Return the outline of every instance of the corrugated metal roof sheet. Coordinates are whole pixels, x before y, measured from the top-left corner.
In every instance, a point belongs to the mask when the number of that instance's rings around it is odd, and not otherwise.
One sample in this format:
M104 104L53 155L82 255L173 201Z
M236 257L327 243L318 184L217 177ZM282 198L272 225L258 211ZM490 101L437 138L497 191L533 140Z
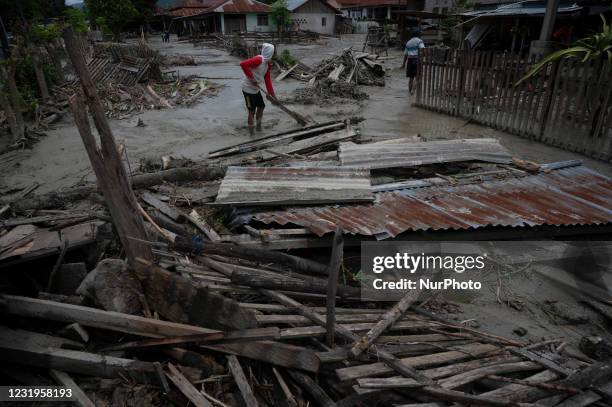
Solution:
M336 225L341 226L346 233L373 236L382 239L395 236L406 231L445 230L451 229L460 230L493 226L519 227L549 225L560 226L608 224L612 222L612 183L608 178L585 167L580 166L516 178L504 179L459 186L438 186L418 188L376 194L376 201L372 204L321 206L252 213L253 219L266 223L301 225L319 236L335 231Z
M371 187L369 170L337 167L297 168L273 167L229 167L219 189L215 203L239 205L266 205L345 202L356 202L373 201L374 197Z
M544 16L546 12L546 4L515 3L510 4L494 5L495 8L480 9L463 13L461 15L468 17L478 16L483 17L517 16L525 15L533 17L536 16ZM557 14L568 14L577 13L584 8L575 4L570 5L558 5Z
M389 140L381 142L365 144L341 143L339 150L339 157L342 165L355 166L374 169L413 166L436 163L463 161L481 161L506 164L511 162L511 153L500 144L498 140L490 138L481 138L479 139L470 139L448 140L425 142L410 142L405 139Z

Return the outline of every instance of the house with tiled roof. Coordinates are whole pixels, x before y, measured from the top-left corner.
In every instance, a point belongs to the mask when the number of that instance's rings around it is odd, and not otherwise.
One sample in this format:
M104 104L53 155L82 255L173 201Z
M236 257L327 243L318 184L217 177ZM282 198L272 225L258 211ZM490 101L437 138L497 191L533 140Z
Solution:
M276 27L270 14L271 10L270 6L257 0L183 0L175 6L165 9L158 9L157 15L163 19L165 27L178 34L198 32L205 33L217 33L230 34L238 32L271 32L276 31Z

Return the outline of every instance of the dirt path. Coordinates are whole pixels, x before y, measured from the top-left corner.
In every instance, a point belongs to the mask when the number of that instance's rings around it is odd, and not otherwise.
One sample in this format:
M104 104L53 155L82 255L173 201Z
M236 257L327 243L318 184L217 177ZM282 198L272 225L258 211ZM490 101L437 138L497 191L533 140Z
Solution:
M150 46L167 53L193 55L202 65L175 67L181 76L193 74L209 77L233 78L213 81L225 85L216 97L206 98L190 108L145 111L126 120L110 120L117 141L125 143L131 167L136 168L140 159L168 154L202 160L210 150L248 140L246 128L246 112L240 88L241 71L238 65L239 59L217 49L194 47L188 43L163 43L156 37L151 39ZM496 137L519 157L545 162L582 158L588 166L612 176L612 170L609 165L568 152L476 125L466 124L464 120L449 117L413 107L414 98L407 96L406 81L400 68L402 52L393 49L388 55L395 58L387 60L385 64L389 69L386 86L362 88L371 96L369 100L359 103L348 101L344 104L334 104L322 107L295 105L295 109L319 121L350 116L363 116L362 131L364 135L384 135L407 136L420 134L430 140L466 137ZM29 186L35 182L40 183L39 193L71 186L81 181L93 181L93 175L81 141L69 116L59 127L49 132L33 150L25 151L19 162L6 170L0 183L0 191ZM288 47L295 57L311 65L350 45L360 51L363 35L349 35L340 39L330 38L315 44L301 45L281 45L279 51ZM276 108L271 107L266 110L263 135L295 127L295 122ZM274 84L281 99L288 98L296 88L306 84L292 79L288 79ZM139 117L144 121L146 127L135 127Z

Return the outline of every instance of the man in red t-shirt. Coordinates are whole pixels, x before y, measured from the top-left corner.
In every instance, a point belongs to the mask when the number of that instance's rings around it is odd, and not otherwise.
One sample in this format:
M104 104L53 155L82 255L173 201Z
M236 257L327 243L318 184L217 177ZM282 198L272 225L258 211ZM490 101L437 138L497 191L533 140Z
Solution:
M261 54L243 61L239 64L244 72L244 77L242 83L242 89L248 111L248 126L250 135L254 135L254 126L253 119L256 118L256 130L261 132L262 128L261 122L265 105L262 95L260 91L259 84L264 80L268 94L267 97L270 101L275 95L270 75L271 67L271 61L274 54L274 45L267 43L263 43Z

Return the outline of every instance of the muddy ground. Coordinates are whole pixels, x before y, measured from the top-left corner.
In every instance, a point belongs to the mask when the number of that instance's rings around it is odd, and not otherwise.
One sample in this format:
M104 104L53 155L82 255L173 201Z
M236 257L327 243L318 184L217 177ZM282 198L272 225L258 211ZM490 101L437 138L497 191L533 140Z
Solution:
M201 61L201 65L174 67L181 75L197 75L214 78L214 82L225 85L216 97L206 98L189 108L183 108L147 111L125 120L110 120L117 141L125 143L131 167L135 168L140 159L170 154L198 160L204 159L209 151L244 141L248 138L246 127L246 111L240 88L241 71L238 65L239 59L217 49L196 47L189 43L162 43L156 36L149 40L152 47L166 53L190 55ZM414 98L407 95L407 82L401 69L401 51L391 49L389 55L396 58L386 60L387 75L385 87L361 87L370 96L367 101L336 103L324 106L310 105L292 105L295 109L319 121L343 118L349 116L360 116L367 119L360 125L365 136L409 136L420 134L429 140L468 137L496 137L518 157L543 162L581 158L591 167L611 176L612 170L608 164L588 159L572 153L473 124L466 124L465 120L449 117L413 107ZM40 183L39 193L72 186L80 182L93 180L93 175L77 131L69 115L32 150L23 151L23 157L5 171L0 182L0 191L29 186L35 182ZM292 55L311 67L321 60L344 48L351 46L360 51L364 35L347 35L339 39L333 38L306 45L279 45L279 52L286 48L290 50ZM263 134L269 134L296 127L295 122L277 108L270 107L266 110ZM304 87L305 83L289 78L275 85L280 100L290 98L296 88ZM144 121L146 127L135 127L139 118Z
M124 120L110 120L117 141L125 143L131 169L137 168L140 159L170 154L202 161L209 151L245 141L249 138L246 127L246 111L240 87L241 70L238 65L239 59L217 49L196 47L189 43L162 43L157 37L150 39L150 46L163 52L195 56L201 65L175 67L181 75L200 75L224 86L216 97L206 98L191 107L148 111ZM400 67L401 55L400 50L390 50L391 59L386 60L386 86L361 88L370 96L367 100L325 105L291 105L294 109L319 121L359 116L366 119L361 125L362 135L376 137L423 135L428 140L472 137L496 137L518 157L541 162L583 159L586 165L610 176L612 169L608 164L478 125L413 107L414 97L408 96L406 79ZM496 291L497 283L491 282L482 294L468 300L455 298L463 311L452 317L500 334L517 337L516 328L525 328L525 339L538 340L561 337L576 344L583 335L601 333L602 321L599 316L579 304L567 289L553 285L534 274L525 272L504 283L510 294L500 300ZM29 186L36 182L40 193L73 186L78 183L95 180L80 138L69 116L68 117L31 150L22 151L22 158L5 170L0 181L0 192ZM364 37L360 35L348 35L338 39L329 39L310 45L282 45L279 51L288 48L294 57L311 66L335 52L350 46L360 50ZM263 136L296 127L295 121L276 108L268 107L265 117ZM543 308L549 300L569 308L569 313L586 316L585 322L579 325L571 324ZM305 83L289 78L275 85L280 100L291 98L296 88L305 87ZM139 118L145 123L146 127L135 127Z

